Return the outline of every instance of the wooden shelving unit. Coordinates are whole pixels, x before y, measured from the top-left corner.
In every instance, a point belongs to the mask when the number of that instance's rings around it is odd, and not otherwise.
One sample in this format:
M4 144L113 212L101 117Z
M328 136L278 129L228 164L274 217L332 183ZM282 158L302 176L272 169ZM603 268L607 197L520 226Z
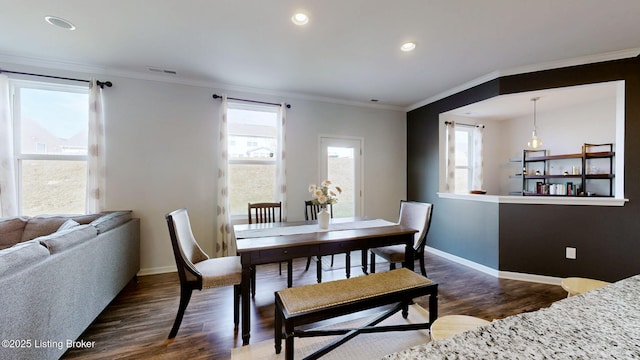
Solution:
M526 196L596 196L613 197L613 180L615 176L613 172L613 159L615 155L613 148L613 143L601 144L590 144L584 143L581 153L550 155L548 150L523 150L522 165L522 194ZM579 172L565 171L561 174L550 174L550 163L560 160L575 160L576 164L572 168L579 166ZM608 181L608 195L596 195L588 191L588 180L601 180ZM595 159L604 159L608 169L603 173L597 168L592 167L590 162ZM542 169L538 174L536 170L534 164L540 164ZM534 180L536 184L535 192L530 185ZM606 151L592 151L593 149L600 150L604 149Z

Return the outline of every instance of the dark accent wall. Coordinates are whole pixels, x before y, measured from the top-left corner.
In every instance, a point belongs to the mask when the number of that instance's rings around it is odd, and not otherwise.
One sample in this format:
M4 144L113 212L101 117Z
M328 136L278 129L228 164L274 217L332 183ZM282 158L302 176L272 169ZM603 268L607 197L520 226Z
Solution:
M640 168L640 57L631 58L501 77L450 96L407 113L407 199L434 203L434 215L426 245L498 270L558 277L581 276L613 281L640 273ZM624 196L630 200L624 207L501 204L437 198L439 171L438 119L440 113L499 95L553 88L587 84L625 79L626 90L625 107L625 183ZM566 246L577 247L577 260L565 259Z

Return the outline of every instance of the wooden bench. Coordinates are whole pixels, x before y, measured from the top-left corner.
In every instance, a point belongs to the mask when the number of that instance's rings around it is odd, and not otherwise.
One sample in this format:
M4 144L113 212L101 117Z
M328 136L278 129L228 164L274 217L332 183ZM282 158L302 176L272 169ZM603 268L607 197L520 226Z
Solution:
M303 337L337 335L344 335L304 359L317 359L361 333L428 329L437 318L437 283L405 268L346 279L285 289L275 293L275 344L276 354L280 354L282 338L285 338L285 359L292 360L294 355L294 337ZM388 311L373 320L363 327L355 329L314 330L294 330L298 326L382 306L396 304ZM425 323L383 326L374 326L402 309L402 316L406 319L408 315L408 308L413 299L424 295L429 295L429 321Z

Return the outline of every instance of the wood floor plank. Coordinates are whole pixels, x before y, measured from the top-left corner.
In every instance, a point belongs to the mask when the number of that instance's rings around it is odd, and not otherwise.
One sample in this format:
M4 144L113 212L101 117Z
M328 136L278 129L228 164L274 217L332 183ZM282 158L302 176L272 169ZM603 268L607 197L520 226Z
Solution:
M138 277L137 283L130 283L78 339L96 342L93 349L69 349L62 359L230 359L230 348L242 346L240 331L234 331L232 303L233 287L196 291L193 295L176 338L172 340L166 339L173 323L179 302L179 281L176 273ZM426 254L426 265L429 278L439 283L439 315L460 314L470 315L490 320L539 309L567 296L561 286L532 283L513 280L499 279L431 254ZM286 271L278 275L278 264L260 265L257 272L257 292L251 307L251 343L273 338L274 306L274 292L286 286ZM294 264L294 286L315 283L315 267L305 272L306 259L295 259ZM344 278L344 269L339 268L323 272L323 281ZM424 307L428 307L428 298L420 298L415 301ZM363 275L359 268L352 267L352 276ZM380 264L377 271L383 271L388 268Z

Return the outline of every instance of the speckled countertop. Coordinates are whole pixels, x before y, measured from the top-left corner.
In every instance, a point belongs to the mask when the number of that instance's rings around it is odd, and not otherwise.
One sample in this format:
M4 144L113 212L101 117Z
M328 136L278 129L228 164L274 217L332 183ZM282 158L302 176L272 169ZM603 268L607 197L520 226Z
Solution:
M572 359L640 359L640 274L590 292L558 301L549 307L533 312L516 315L495 321L486 326L445 339L434 341L386 356L385 359Z

